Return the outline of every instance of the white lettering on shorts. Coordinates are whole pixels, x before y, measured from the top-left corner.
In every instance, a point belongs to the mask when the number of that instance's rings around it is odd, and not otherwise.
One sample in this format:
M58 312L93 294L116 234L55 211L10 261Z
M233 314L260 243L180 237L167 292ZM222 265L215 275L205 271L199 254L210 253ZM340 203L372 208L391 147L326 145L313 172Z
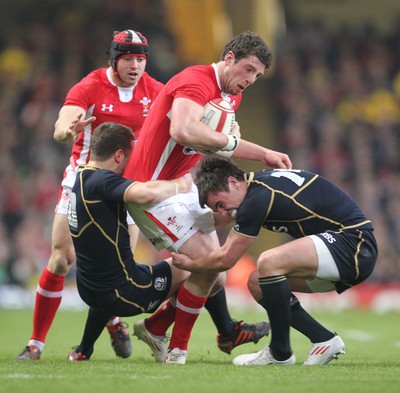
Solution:
M336 240L332 234L328 233L324 232L326 233L321 233L321 237L322 235L328 242L328 243L332 244L332 243L336 242Z

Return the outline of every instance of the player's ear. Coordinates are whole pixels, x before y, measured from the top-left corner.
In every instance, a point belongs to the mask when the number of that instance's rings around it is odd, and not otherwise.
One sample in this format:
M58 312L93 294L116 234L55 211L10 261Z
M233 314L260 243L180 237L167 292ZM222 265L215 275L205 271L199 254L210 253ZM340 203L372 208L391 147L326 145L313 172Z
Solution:
M229 176L228 179L228 185L231 187L237 186L238 182L238 181L235 177L231 176Z
M235 56L233 52L232 51L228 51L225 56L224 60L227 65L233 65L235 61Z
M119 163L125 158L125 154L123 150L122 149L118 149L114 154L114 158L117 163Z

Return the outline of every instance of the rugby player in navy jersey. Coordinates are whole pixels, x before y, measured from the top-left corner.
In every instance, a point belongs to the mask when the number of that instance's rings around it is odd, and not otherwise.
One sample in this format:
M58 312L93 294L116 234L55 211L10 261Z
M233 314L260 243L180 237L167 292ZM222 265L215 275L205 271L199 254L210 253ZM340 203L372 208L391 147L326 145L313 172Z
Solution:
M72 189L68 212L68 221L77 257L77 285L79 293L84 302L90 306L89 313L82 341L68 356L69 361L88 360L93 352L94 344L112 315L127 316L154 312L162 302L176 293L190 273L171 266L171 261L162 261L152 266L136 263L131 250L126 216L125 203L153 204L181 192L187 192L191 189L192 183L190 174L170 181L137 182L121 177L132 151L135 137L129 127L108 121L98 126L92 134L90 162L78 168L78 176Z
M204 156L200 164L194 181L198 188L200 203L209 207L224 218L229 217L236 221L223 246L204 257L193 260L182 254L172 253L174 266L193 272L214 271L218 272L230 269L251 246L262 228L276 232L284 232L295 239L287 243L263 252L258 258L256 269L249 277L248 286L253 296L266 310L270 321L272 335L270 344L257 353L240 355L233 359L234 365L294 365L296 360L291 348L289 336L291 326L310 339L312 346L303 365L324 365L344 352L345 346L341 338L324 327L302 308L292 291L309 293L335 291L340 293L365 280L372 272L375 266L378 252L372 225L353 199L330 181L316 174L300 170L270 170L246 173L229 160Z

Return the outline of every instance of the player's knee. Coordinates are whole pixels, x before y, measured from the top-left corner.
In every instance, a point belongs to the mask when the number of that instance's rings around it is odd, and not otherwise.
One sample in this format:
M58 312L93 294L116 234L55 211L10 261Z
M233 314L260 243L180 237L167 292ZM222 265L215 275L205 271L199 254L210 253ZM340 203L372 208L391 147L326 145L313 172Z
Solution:
M54 248L49 259L48 265L47 267L51 272L55 274L64 276L68 274L72 266L76 261L75 253L73 251L62 248Z
M279 257L273 250L269 250L262 253L259 257L257 261L257 270L259 277L266 277L270 276L283 274L283 272Z
M213 286L211 291L211 295L215 294L216 293L222 288L225 286L227 280L227 276L226 272L223 272L219 274Z
M258 278L259 276L257 270L255 270L251 273L250 273L247 284L249 291L256 300L258 300L260 297L260 287L258 282Z
M226 286L225 285L227 281L227 273L225 272L221 272L218 276L217 281L216 279L216 283L220 285L220 287Z

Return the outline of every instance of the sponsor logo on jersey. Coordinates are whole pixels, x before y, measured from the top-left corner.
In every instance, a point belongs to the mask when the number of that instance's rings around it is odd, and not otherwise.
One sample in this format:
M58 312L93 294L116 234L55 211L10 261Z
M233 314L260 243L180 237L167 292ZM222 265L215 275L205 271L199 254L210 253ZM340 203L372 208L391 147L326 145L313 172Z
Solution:
M280 227L274 226L273 225L271 229L273 232L284 233L288 233L288 228L284 226L278 226ZM269 228L265 225L263 225L264 227L268 229Z
M76 209L76 195L75 193L71 193L70 198L68 204L67 213L67 217L69 225L73 228L76 229L78 228L78 219Z
M101 111L105 112L106 111L113 112L113 106L115 105L111 104L110 105L104 104L102 104Z
M332 234L328 233L324 232L326 233L321 233L321 237L322 235L328 242L328 243L332 244L332 243L336 242L336 240Z

